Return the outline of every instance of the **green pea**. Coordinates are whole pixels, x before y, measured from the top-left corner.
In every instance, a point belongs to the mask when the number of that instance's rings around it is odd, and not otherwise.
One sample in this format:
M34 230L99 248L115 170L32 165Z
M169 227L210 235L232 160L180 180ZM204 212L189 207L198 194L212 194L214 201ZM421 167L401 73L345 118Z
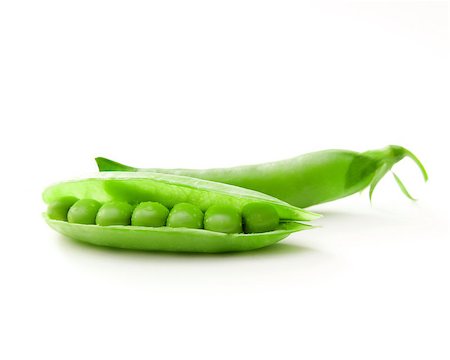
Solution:
M47 214L50 219L63 221L67 221L67 215L70 208L78 199L74 197L68 196L70 197L63 197L56 200L52 202L48 205Z
M255 203L250 203L244 206L242 212L245 230L246 233L257 233L273 231L278 227L279 223L279 216L275 208L271 205L266 203L258 202L253 202Z
M88 224L95 224L96 215L101 205L98 201L90 199L81 199L74 203L72 207L68 210L67 218L69 223Z
M101 226L120 225L130 225L131 217L133 211L133 207L129 204L125 202L119 201L112 201L106 203L102 205L97 214L96 220L96 224Z
M177 203L171 210L168 217L167 222L167 226L176 228L179 227L201 229L203 225L203 213L200 208L194 205L187 203Z
M143 202L138 205L134 210L131 220L131 225L136 226L156 227L160 227L165 226L169 211L164 205L156 202Z
M204 224L204 228L211 231L227 233L238 233L242 232L242 221L240 213L234 208L230 206L224 205L212 205L205 213Z

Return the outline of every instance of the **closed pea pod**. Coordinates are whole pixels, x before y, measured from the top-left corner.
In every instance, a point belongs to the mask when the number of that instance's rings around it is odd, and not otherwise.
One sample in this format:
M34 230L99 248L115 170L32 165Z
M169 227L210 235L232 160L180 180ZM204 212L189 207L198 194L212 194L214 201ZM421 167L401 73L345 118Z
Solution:
M311 227L298 222L311 220L319 216L295 207L269 196L253 191L232 186L181 176L153 173L110 173L90 178L59 183L46 189L43 195L44 200L48 205L62 197L71 196L98 203L97 225L54 220L45 215L48 224L57 231L74 239L99 245L147 250L214 252L250 250L269 245L281 240L290 234ZM256 234L232 233L185 227L176 227L167 220L166 226L159 227L133 226L133 220L129 223L129 218L133 219L134 214L145 202L156 202L167 208L176 209L179 204L187 203L202 214L210 208L218 204L241 210L249 203L262 202L272 207L282 221L271 231ZM112 205L116 208L118 203L127 208L135 206L132 216L128 210L122 218L115 210L102 215L100 205L110 210Z
M382 149L359 152L344 150L328 150L310 153L289 159L280 161L261 164L226 168L200 169L143 169L132 167L104 158L96 158L97 164L100 171L126 171L130 172L149 171L189 176L234 185L268 194L293 205L302 208L342 198L361 191L370 186L370 198L376 186L386 173L390 171L395 164L406 157L410 157L419 167L426 181L428 177L427 172L417 157L410 151L401 146L391 145ZM394 174L395 179L403 193L410 198L412 198L398 176Z

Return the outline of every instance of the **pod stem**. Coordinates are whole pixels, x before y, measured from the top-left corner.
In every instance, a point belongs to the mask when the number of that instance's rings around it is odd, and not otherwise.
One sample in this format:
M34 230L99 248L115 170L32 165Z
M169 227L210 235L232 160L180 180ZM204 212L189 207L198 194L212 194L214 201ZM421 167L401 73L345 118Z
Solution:
M422 174L425 182L428 181L428 176L427 172L425 168L419 159L410 151L404 148L401 149L403 150L405 155L414 161L421 171Z
M383 149L368 151L363 154L374 158L379 162L379 166L374 176L370 185L369 196L371 201L373 192L379 182L389 170L391 171L395 179L403 194L413 201L416 200L408 191L403 183L397 175L393 172L391 170L393 166L404 158L408 157L413 160L415 164L419 167L425 182L428 181L428 175L425 168L417 156L407 149L403 147L395 145L390 145Z

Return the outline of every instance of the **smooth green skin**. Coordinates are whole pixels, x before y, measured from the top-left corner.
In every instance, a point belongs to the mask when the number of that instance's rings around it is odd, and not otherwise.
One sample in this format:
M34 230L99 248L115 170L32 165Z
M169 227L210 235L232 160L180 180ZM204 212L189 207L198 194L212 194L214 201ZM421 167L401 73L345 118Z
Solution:
M95 245L138 250L184 252L219 253L225 252L253 250L271 245L285 238L292 233L311 228L309 225L293 222L283 223L274 231L266 233L252 234L228 234L195 229L160 227L142 227L116 226L102 227L95 225L72 224L62 221L52 220L45 216L48 225L56 231L72 239Z
M204 221L204 228L207 230L224 233L229 233L229 234L242 232L242 219L240 213L234 208L229 206L223 205L213 205L205 212Z
M123 225L130 225L133 208L130 204L122 201L112 201L102 205L99 210L96 217L96 224L100 226Z
M47 210L47 214L50 219L56 220L67 221L67 215L70 208L74 203L78 201L78 199L74 197L65 197L58 199L49 204Z
M51 220L45 215L48 224L57 231L73 239L99 245L133 249L171 251L210 252L241 251L255 249L269 245L281 240L291 233L310 228L311 226L293 222L311 220L319 217L319 215L297 208L273 197L253 191L224 184L187 177L156 173L146 173L112 172L85 179L64 182L48 187L43 194L43 200L48 204L62 197L69 196L94 199L102 203L115 200L136 204L146 201L157 201L167 207L172 207L177 203L188 202L197 206L203 211L216 204L226 205L236 208L239 212L247 204L253 202L263 202L272 205L283 221L275 231L258 234L226 234L200 229L172 228L166 227L106 226L72 224L64 221Z
M100 171L126 171L130 172L149 171L189 176L233 185L261 192L272 196L298 207L302 208L342 198L361 191L370 185L370 197L378 182L392 167L396 163L406 157L410 157L421 169L424 179L427 180L428 176L425 169L416 156L408 150L400 146L392 145L382 149L368 151L361 153L344 150L328 150L310 153L286 160L261 164L227 168L201 169L141 169L132 167L104 158L95 158ZM396 180L404 194L411 198L403 185L396 175Z
M167 226L173 228L180 228L203 229L203 219L204 215L200 208L192 204L186 203L179 203L174 206L170 211L169 215L167 219Z
M69 223L86 224L95 224L97 213L101 205L98 201L91 199L80 199L70 208L67 214L67 220Z
M245 206L242 211L245 233L259 233L272 231L278 227L279 223L279 218L277 213L271 205L264 203L250 203Z
M136 207L133 212L131 220L131 225L134 226L159 227L165 226L169 211L165 206L159 203L155 202L143 202Z

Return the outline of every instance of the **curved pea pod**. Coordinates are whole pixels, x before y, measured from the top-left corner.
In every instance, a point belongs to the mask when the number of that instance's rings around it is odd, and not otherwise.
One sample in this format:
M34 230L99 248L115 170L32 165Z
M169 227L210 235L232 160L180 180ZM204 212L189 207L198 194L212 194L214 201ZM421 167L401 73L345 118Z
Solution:
M226 168L200 169L143 169L132 167L104 158L95 158L100 171L123 171L136 172L149 170L164 173L183 175L234 185L268 194L295 206L303 208L313 205L323 203L342 198L361 191L370 185L370 198L379 181L391 170L394 165L405 157L409 157L419 166L425 180L429 178L425 169L417 157L410 151L400 146L391 145L382 149L365 151L361 153L347 150L328 150L310 153L289 159L280 161L261 164ZM403 193L409 198L413 199L397 175L393 174Z
M240 211L246 205L253 202L262 202L272 205L280 217L280 224L275 230L263 233L248 234L240 233L232 234L220 233L202 229L129 226L121 225L105 226L77 224L51 219L45 214L46 221L52 228L64 235L73 239L94 244L114 247L145 250L203 252L218 252L251 250L270 245L283 239L292 233L312 227L297 221L308 221L319 217L319 215L300 209L270 196L238 187L184 176L147 172L132 173L126 172L116 172L112 173L102 173L94 177L63 182L49 187L43 192L43 199L48 204L63 197L87 198L103 203L114 201L121 201L136 204L147 201L158 202L169 208L179 203L190 203L196 205L203 211L216 204L230 205Z
M102 227L95 225L72 224L62 221L46 219L49 225L58 232L72 239L97 245L104 246L140 250L184 252L197 252L214 253L253 250L271 245L282 240L292 233L311 228L309 225L293 222L281 223L277 230L265 233L247 234L242 233L236 234L228 234L196 229L172 228L166 227L156 228L121 226L114 226Z

